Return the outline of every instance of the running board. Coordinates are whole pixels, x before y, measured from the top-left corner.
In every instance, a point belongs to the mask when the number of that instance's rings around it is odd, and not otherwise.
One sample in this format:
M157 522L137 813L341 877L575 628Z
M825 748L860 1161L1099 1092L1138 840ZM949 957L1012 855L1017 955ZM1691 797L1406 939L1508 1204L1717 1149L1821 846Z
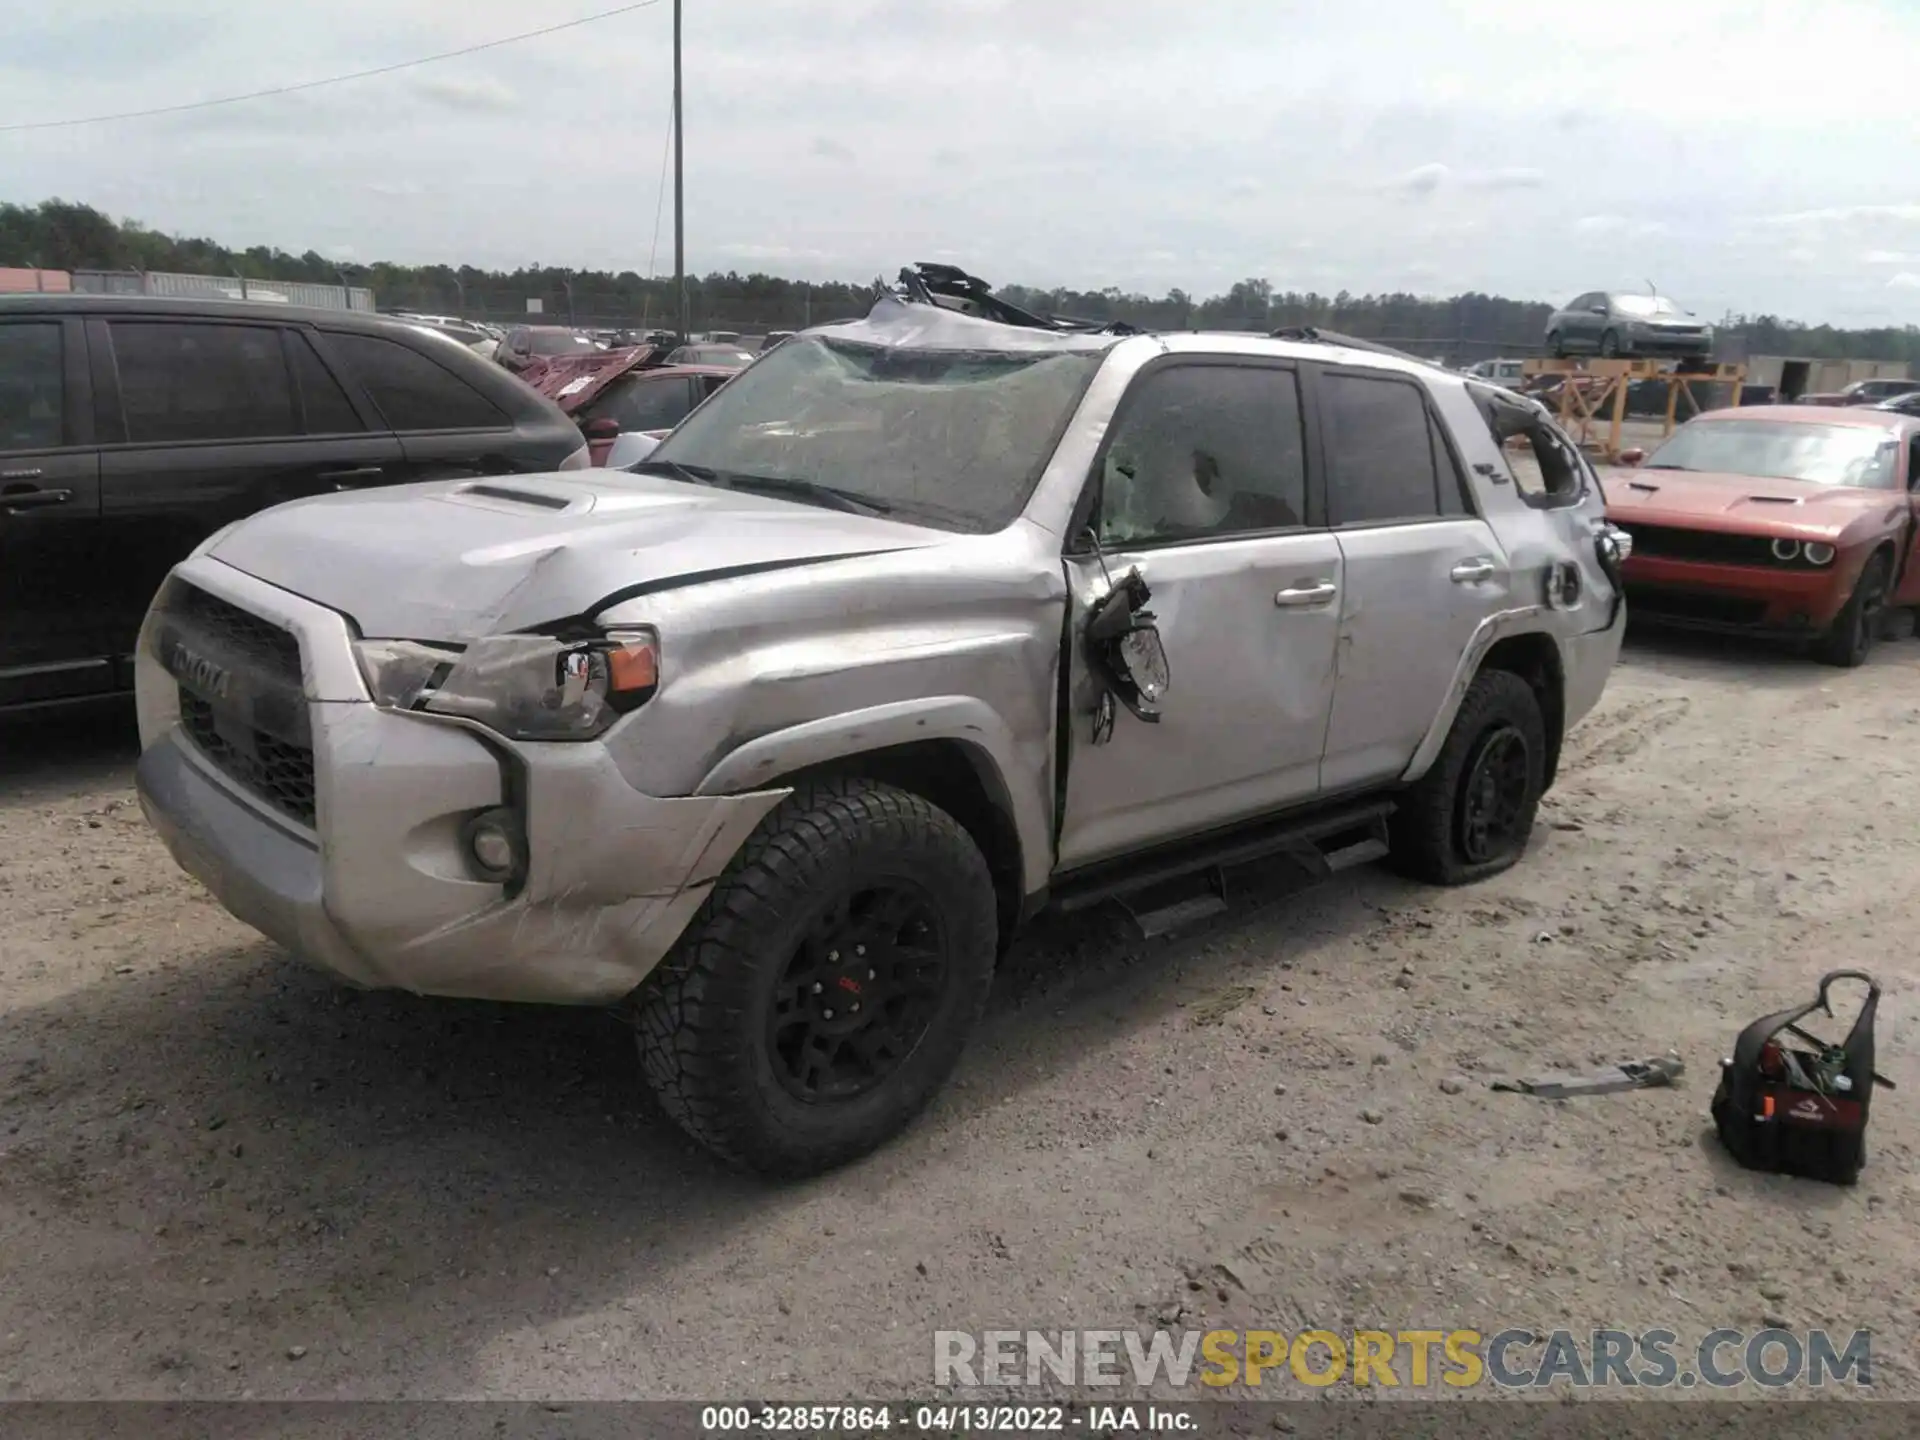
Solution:
M1071 913L1111 900L1119 901L1145 936L1151 938L1229 909L1224 870L1277 856L1293 864L1309 883L1378 859L1388 854L1386 822L1395 807L1391 800L1376 800L1302 818L1295 817L1197 838L1182 845L1094 867L1081 874L1066 876L1053 887L1052 907Z

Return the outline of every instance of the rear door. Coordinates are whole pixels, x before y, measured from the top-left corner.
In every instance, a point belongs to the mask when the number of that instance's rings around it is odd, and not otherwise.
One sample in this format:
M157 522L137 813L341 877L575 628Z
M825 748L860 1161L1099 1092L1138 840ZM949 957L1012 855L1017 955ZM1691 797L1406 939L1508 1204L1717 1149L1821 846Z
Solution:
M399 438L401 479L423 481L507 474L522 468L516 461L516 434L511 417L453 371L436 363L428 354L393 339L360 333L328 330L320 338L330 359L355 380L388 429Z
M23 317L0 321L0 708L106 692L114 687L111 668L103 659L103 603L96 573L100 504L98 452L93 445L83 321L77 318Z
M1338 669L1322 775L1325 788L1335 790L1386 781L1404 770L1445 699L1460 658L1482 620L1504 606L1510 590L1509 562L1488 524L1470 511L1464 478L1443 428L1417 378L1392 372L1315 367L1307 377L1316 395L1325 451L1329 514L1343 560Z
M213 532L234 520L286 501L382 481L401 464L400 448L392 437L371 429L298 332L271 320L207 320L143 316L89 321L95 362L96 423L101 439L101 583L110 595L109 643L118 657L128 657L146 608L168 571Z

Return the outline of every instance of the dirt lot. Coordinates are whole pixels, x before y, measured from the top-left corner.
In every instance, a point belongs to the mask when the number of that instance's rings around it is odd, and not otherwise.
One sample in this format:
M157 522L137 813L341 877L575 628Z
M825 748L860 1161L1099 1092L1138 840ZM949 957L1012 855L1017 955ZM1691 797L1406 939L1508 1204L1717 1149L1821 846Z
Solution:
M718 1169L645 1108L626 1034L604 1017L343 993L231 921L174 869L143 825L128 786L132 736L116 717L0 730L0 1353L6 1396L850 1397L927 1393L934 1328L1180 1325L1645 1327L1872 1326L1877 1394L1917 1399L1919 1058L1905 1041L1919 932L1920 642L1890 644L1851 674L1763 650L1650 638L1633 643L1600 712L1578 731L1527 863L1494 883L1439 893L1369 870L1298 896L1268 896L1194 934L1143 944L1104 924L1044 926L1012 958L958 1083L912 1134L858 1167L797 1188L767 1188ZM1746 1019L1809 994L1819 972L1845 963L1878 969L1887 983L1880 1065L1903 1087L1876 1110L1869 1170L1853 1192L1743 1174L1706 1137L1714 1063ZM1686 1087L1560 1104L1487 1091L1489 1077L1667 1051L1688 1061Z

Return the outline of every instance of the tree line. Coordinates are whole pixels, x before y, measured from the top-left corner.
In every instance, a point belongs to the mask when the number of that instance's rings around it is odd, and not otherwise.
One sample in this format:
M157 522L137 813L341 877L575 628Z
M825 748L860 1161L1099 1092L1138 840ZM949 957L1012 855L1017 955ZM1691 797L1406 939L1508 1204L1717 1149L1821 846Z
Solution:
M0 203L0 265L62 270L169 271L370 287L380 305L503 321L529 318L531 300L544 320L590 325L672 324L677 308L672 278L535 265L507 272L447 265L349 264L310 251L297 255L263 245L236 251L207 238L170 236L131 220L116 220L90 206L53 199L34 205ZM1456 361L1537 352L1553 305L1477 293L1435 298L1397 292L1365 295L1278 291L1264 279L1244 279L1219 295L1199 298L1176 288L1159 297L1109 287L1101 290L1037 289L988 274L1000 294L1025 308L1098 320L1123 320L1143 328L1264 330L1307 324L1393 344L1433 357ZM687 279L694 329L790 329L865 313L883 279L818 283L729 270ZM1845 329L1741 314L1719 328L1745 341L1746 353L1905 361L1920 368L1920 328Z

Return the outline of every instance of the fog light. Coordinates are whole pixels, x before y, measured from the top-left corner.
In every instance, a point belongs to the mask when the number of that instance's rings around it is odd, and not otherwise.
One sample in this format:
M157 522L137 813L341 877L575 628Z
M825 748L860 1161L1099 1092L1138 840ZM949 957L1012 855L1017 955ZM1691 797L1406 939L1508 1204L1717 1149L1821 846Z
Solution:
M468 859L481 878L496 882L509 881L519 868L520 853L519 828L515 814L508 809L493 809L475 816L465 826L465 842Z
M1820 542L1808 542L1803 547L1802 553L1805 560L1814 566L1824 566L1830 564L1835 556L1835 549L1832 545Z
M1800 551L1800 543L1794 539L1774 539L1771 545L1771 554L1778 560L1787 564L1798 558Z

